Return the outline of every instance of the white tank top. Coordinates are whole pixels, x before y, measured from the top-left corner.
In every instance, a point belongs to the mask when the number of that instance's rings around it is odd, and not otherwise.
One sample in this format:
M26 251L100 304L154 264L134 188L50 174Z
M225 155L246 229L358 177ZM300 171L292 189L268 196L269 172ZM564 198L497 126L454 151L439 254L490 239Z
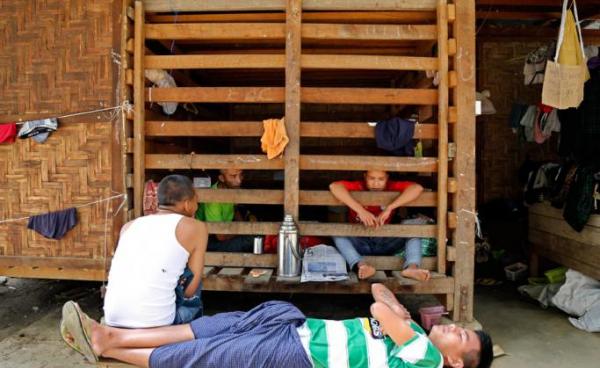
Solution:
M171 325L175 317L175 289L189 258L189 253L176 239L176 227L183 216L178 214L151 215L138 218L127 228L121 236L111 264L104 304L105 321L109 326L132 328L144 328Z

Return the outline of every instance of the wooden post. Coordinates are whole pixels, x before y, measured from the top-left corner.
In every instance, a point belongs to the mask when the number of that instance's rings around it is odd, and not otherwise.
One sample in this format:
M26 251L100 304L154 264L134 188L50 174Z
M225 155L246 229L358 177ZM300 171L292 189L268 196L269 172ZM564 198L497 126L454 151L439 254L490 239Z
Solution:
M447 193L448 165L448 54L447 41L448 37L447 0L438 0L437 12L438 54L439 65L438 66L439 79L438 92L438 160L437 189L438 195L437 218L437 240L438 272L442 274L446 272L447 219L447 202L448 198Z
M454 269L455 285L455 302L452 317L455 321L469 322L473 320L474 245L475 187L475 0L455 0L456 12L456 20L453 25L453 35L457 43L457 51L454 57L454 66L457 72L457 85L453 92L453 100L457 110L457 120L453 125L456 148L456 157L453 161L454 173L457 183L457 191L454 195L453 202L453 208L457 215L457 227L452 238L453 245L456 249L456 260Z
M145 168L144 162L145 158L144 151L145 138L144 133L145 106L144 75L144 45L145 41L144 26L144 6L142 1L135 1L134 44L134 161L134 181L133 185L134 199L134 213L136 217L142 216L143 191Z
M291 214L297 222L298 221L299 201L299 155L300 133L300 99L301 51L301 20L302 0L287 0L286 13L286 67L285 74L286 78L285 93L285 123L289 142L285 150L284 159L285 163L284 206L285 214Z

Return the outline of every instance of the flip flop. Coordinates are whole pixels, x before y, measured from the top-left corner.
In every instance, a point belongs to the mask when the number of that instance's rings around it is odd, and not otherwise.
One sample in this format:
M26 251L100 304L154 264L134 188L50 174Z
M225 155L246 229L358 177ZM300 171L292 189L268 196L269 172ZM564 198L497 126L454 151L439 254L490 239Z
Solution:
M65 323L64 318L61 318L60 325L60 330L61 336L65 343L70 347L79 353L83 355L83 353L81 347L75 344L75 340L71 333L68 330Z
M89 322L85 318L89 319L80 309L76 302L68 301L63 305L63 316L61 325L61 335L63 330L65 331L66 341L69 346L75 345L74 349L83 355L90 362L95 364L98 360L98 356L95 354L91 345L91 331ZM72 344L67 341L72 340Z

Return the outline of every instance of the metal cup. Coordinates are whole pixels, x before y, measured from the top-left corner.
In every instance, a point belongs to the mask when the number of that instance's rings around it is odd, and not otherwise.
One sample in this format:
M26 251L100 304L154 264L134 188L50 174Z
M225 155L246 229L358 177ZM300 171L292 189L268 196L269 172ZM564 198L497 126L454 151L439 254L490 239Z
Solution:
M262 254L263 252L263 238L259 236L255 236L253 240L253 253L256 254Z

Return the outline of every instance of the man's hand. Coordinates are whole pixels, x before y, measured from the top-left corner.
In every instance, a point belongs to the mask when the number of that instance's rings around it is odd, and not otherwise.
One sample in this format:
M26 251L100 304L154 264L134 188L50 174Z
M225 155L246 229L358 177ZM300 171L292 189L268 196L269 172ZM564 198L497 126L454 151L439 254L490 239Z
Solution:
M389 209L389 207L382 212L381 212L377 218L377 221L379 226L383 226L389 218L391 216L392 210Z
M406 320L411 319L411 316L407 309L399 302L391 291L382 284L378 283L371 284L373 298L377 301L385 304L399 317Z
M378 227L379 225L378 219L370 212L363 208L362 211L357 212L357 214L360 220L363 224L364 226L369 227Z

